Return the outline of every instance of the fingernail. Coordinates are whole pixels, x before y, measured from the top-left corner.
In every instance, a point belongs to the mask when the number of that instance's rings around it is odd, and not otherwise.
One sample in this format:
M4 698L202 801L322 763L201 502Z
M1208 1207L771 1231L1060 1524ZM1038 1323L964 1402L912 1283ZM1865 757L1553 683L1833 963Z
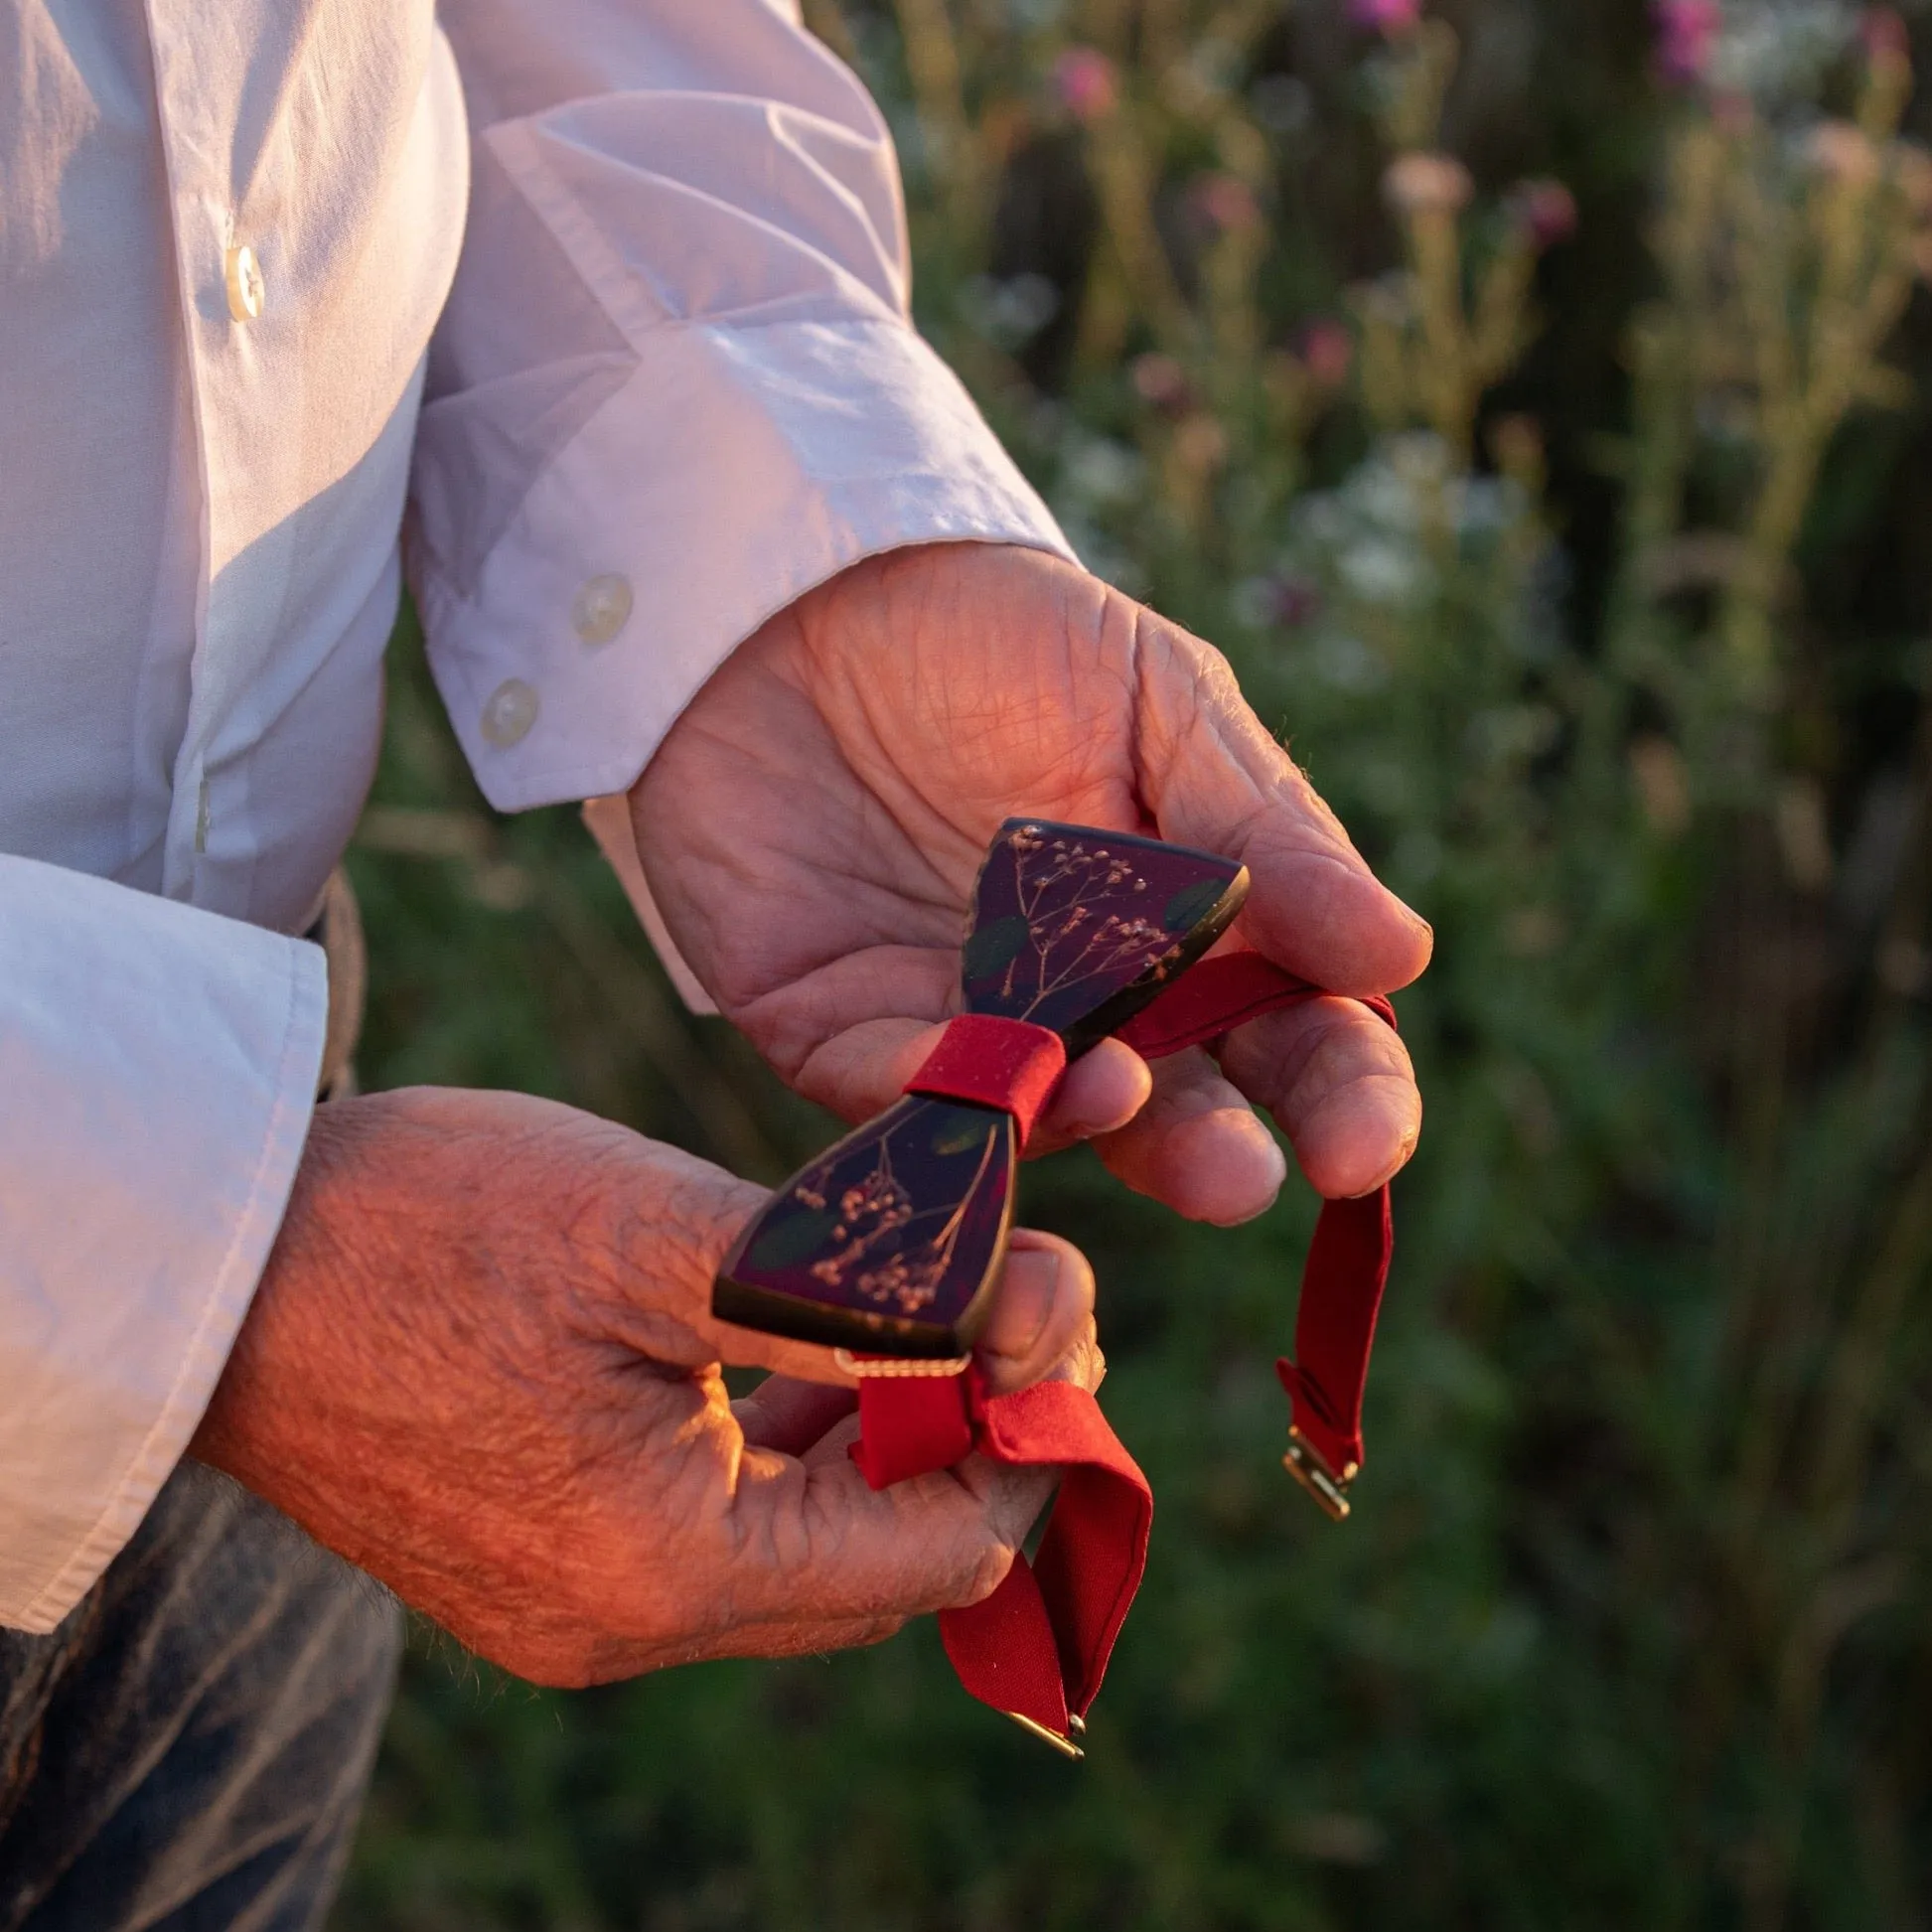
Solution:
M1419 1125L1406 1129L1401 1140L1397 1157L1373 1183L1342 1198L1367 1199L1387 1186L1411 1159L1418 1142L1419 1129Z
M1219 1180L1221 1197L1214 1211L1206 1217L1213 1225L1236 1226L1257 1218L1272 1206L1287 1176L1287 1160L1276 1142L1257 1122L1258 1131L1251 1143L1238 1153L1232 1148Z
M1057 1302L1060 1258L1050 1250L1009 1251L997 1302L982 1342L990 1352L1021 1362L1032 1354L1044 1336Z

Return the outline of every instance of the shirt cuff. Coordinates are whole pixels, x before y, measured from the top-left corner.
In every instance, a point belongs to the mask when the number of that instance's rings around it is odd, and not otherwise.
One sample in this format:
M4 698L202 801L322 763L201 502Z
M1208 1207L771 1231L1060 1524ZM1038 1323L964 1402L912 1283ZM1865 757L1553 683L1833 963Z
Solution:
M0 855L0 1623L36 1633L54 1629L132 1535L188 1444L217 1383L276 1236L305 1140L326 1031L326 966L318 947L60 868Z
M432 669L484 795L502 811L626 791L692 696L729 653L769 617L862 557L910 544L949 540L1002 541L1073 556L1053 518L998 444L955 375L908 325L887 319L840 317L668 326L649 335L636 368L573 434L479 560L464 558L463 533L500 520L473 497L486 488L504 415L485 385L430 405L419 433L413 570Z

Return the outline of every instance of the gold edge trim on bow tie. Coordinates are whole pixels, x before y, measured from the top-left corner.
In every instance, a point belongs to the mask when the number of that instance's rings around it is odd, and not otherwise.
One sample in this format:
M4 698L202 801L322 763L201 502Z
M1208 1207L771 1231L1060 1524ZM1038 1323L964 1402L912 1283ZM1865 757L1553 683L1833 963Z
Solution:
M859 1379L871 1377L889 1379L920 1378L940 1379L961 1375L970 1365L970 1355L942 1359L890 1358L857 1358L845 1347L835 1347L832 1352L833 1362L839 1369Z

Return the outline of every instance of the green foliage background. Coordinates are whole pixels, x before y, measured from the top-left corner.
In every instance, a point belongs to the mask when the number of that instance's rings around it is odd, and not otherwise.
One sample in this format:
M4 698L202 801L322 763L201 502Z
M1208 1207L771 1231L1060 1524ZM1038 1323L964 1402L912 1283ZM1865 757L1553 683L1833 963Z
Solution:
M1028 1171L1026 1214L1083 1242L1102 1278L1110 1413L1152 1477L1160 1505L1148 1577L1078 1768L1063 1764L960 1695L929 1627L863 1656L691 1669L578 1697L532 1693L418 1633L338 1924L377 1932L504 1928L894 1932L1916 1925L1932 1910L1932 1416L1927 1416L1932 1137L1925 1016L1932 866L1926 302L1912 291L1931 211L1901 44L1827 0L1766 0L1728 13L1700 81L1662 85L1633 0L1474 0L1380 40L1325 0L901 0L896 8L811 13L887 102L908 168L924 327L955 361L1096 565L1218 642L1392 882L1437 924L1438 966L1402 1003L1430 1117L1398 1199L1400 1241L1354 1520L1332 1528L1278 1472L1282 1412L1268 1364L1289 1330L1310 1200L1233 1234L1184 1227L1069 1155ZM374 953L366 1081L509 1085L572 1100L772 1181L830 1133L720 1025L682 1015L572 812L496 820L471 788L406 626L395 644L387 755L354 862ZM1572 237L1560 203L1510 184L1559 176L1581 212Z

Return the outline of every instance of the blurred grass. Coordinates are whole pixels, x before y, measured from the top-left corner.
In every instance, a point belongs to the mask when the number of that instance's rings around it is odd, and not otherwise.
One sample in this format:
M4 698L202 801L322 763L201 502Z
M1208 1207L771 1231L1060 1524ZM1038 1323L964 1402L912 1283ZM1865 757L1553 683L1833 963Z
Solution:
M922 313L1096 565L1217 640L1391 880L1437 924L1438 966L1402 1004L1430 1108L1421 1153L1398 1188L1399 1258L1367 1415L1372 1457L1346 1530L1318 1519L1278 1470L1282 1409L1267 1366L1288 1332L1311 1201L1233 1234L1183 1227L1067 1155L1028 1170L1025 1213L1086 1245L1102 1277L1111 1415L1153 1478L1160 1505L1148 1577L1078 1768L1064 1765L962 1697L928 1627L859 1657L686 1670L580 1697L531 1693L419 1632L338 1924L355 1932L496 1928L905 1932L1174 1928L1910 1927L1932 1914L1932 1097L1925 1018L1932 905L1932 445L1919 380L1929 350L1921 269L1932 158L1892 135L1910 81L1898 33L1824 0L1735 7L1675 88L1658 83L1646 17L1618 0L1470 0L1418 29L1352 30L1342 7L906 0L894 11L814 1L813 26L859 63L891 113L908 167ZM721 1024L683 1015L572 812L498 820L476 799L405 625L394 648L387 752L353 863L375 954L367 1079L511 1085L571 1100L771 1180L829 1134ZM1666 50L1686 51L1695 9L1663 7Z

